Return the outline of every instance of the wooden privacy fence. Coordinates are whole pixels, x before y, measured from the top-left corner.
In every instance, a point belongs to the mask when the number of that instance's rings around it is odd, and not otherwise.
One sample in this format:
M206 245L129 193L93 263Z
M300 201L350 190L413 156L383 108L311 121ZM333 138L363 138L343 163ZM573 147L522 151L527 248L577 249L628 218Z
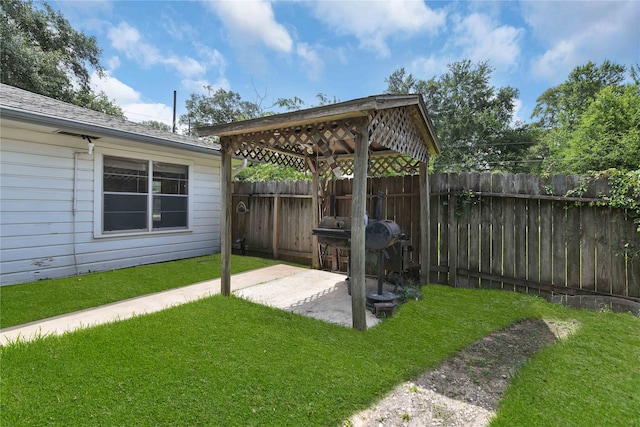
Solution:
M246 251L253 254L270 255L275 259L289 259L293 261L310 261L312 250L311 181L303 181L289 182L277 181L275 182L234 182L232 200L232 238L235 243L233 249L240 252L242 245L239 239L244 239L244 246Z
M461 173L433 175L431 183L432 197L432 230L437 230L440 237L432 263L437 265L431 281L459 286L522 290L537 293L596 294L611 295L640 300L640 259L632 253L640 247L640 236L631 220L626 220L623 210L594 205L598 195L608 194L608 184L605 178L590 183L579 198L565 197L566 192L580 186L579 177L559 175L544 180L538 175Z
M570 190L579 187L579 177L559 175L544 179L536 175L506 174L453 173L430 175L431 201L430 227L431 231L431 282L463 287L475 287L517 290L539 294L560 293L568 294L609 295L640 301L640 235L622 210L595 205L598 195L608 194L608 184L605 178L591 183L579 198L563 196ZM248 252L271 254L274 258L311 260L311 182L306 182L235 183L233 199L233 239L244 237ZM397 222L402 230L410 235L414 249L411 257L418 263L420 250L420 211L418 176L401 177L373 178L367 180L367 212L372 213L373 199L379 191L385 194L382 216ZM351 180L326 182L321 200L321 217L332 212L339 216L351 216ZM346 254L330 251L323 254L323 267L346 271ZM242 214L238 206L242 201L248 210Z

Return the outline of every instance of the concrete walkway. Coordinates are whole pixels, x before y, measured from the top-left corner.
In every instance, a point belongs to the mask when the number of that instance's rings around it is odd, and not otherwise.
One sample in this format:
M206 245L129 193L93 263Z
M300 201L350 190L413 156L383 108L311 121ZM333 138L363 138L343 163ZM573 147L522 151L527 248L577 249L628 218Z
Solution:
M233 275L231 279L231 290L237 295L255 302L284 309L346 326L352 326L351 300L346 291L345 275L285 265L276 265ZM154 312L220 293L220 279L214 279L188 286L147 295L93 308L87 309L0 330L0 346L19 339L25 341L48 335L58 335L78 329L130 318L137 315ZM367 311L367 325L372 326L379 320Z

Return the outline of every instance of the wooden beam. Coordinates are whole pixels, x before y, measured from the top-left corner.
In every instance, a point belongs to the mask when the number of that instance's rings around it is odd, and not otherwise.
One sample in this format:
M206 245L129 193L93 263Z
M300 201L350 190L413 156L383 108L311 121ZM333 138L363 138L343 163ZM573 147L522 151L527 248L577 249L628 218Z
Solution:
M600 198L586 197L556 196L540 194L530 194L508 193L502 193L478 191L472 191L471 193L475 196L500 197L501 198L527 199L536 200L543 200L576 203L593 203L602 202L606 200ZM447 191L445 192L440 192L432 193L432 195L437 196L449 195L452 191Z
M419 173L420 201L420 276L421 284L428 284L430 281L430 265L431 261L430 250L430 193L428 167L428 163L421 163Z
M593 295L616 298L638 302L640 302L640 298L629 296L616 295L582 288L575 288L533 281L529 280L503 276L496 274L484 273L474 270L458 268L458 274L468 276L484 279L503 282L516 285L560 294L564 294L572 296L589 295Z
M221 295L230 296L231 290L230 275L231 267L232 235L232 180L231 182L232 162L231 149L227 141L222 141L221 170L221 219L220 223L221 241Z
M368 133L366 127L362 127L356 138L355 147L355 155L353 185L351 243L351 270L352 310L353 328L360 330L367 330L366 322L365 269L365 230L366 196L368 156Z
M319 185L319 174L317 168L313 167L312 182L312 228L316 229L319 225L320 217L319 210L319 199L318 194L320 186ZM320 269L319 251L318 242L318 237L312 234L312 250L311 267L315 269Z
M274 259L278 259L279 242L280 236L280 195L275 195L273 199L273 212L272 245L272 251Z

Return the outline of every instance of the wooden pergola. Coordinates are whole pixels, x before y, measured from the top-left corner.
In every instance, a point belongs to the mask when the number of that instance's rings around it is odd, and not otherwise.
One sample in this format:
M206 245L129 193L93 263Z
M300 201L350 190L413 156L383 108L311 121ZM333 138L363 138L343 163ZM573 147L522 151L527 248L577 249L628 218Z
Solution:
M309 228L309 234L319 223L318 197L320 177L353 175L352 218L362 218L362 221L352 221L351 236L351 276L353 328L366 330L365 266L365 227L367 175L393 171L420 175L421 236L420 273L422 283L429 282L429 191L427 166L430 156L440 151L435 131L420 95L378 95L314 108L221 125L198 128L199 136L219 136L222 151L221 174L221 294L230 295L230 271L232 240L232 195L231 166L232 156L289 166L312 173L314 190L312 194L313 222ZM318 268L318 243L314 235L312 267Z

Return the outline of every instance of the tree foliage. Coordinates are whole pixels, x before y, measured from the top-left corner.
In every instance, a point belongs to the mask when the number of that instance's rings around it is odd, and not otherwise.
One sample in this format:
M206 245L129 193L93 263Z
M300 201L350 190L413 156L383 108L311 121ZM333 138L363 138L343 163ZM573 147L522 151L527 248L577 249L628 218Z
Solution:
M251 182L272 181L305 180L309 180L311 175L300 170L271 163L265 163L263 164L254 164L247 167L238 173L234 178L234 180Z
M303 100L297 97L289 98L278 98L268 110L261 106L263 98L258 102L243 101L240 95L232 91L227 91L221 88L215 90L210 86L205 86L207 94L192 94L186 102L187 113L180 116L179 123L188 126L188 133L196 135L198 127L215 125L250 119L275 114L270 108L276 107L290 111L300 110L305 104ZM296 169L279 165L266 163L264 164L253 164L239 173L234 179L245 181L294 180L305 180L310 179L310 175ZM327 95L320 93L316 95L321 105L338 102L336 98L331 99Z
M396 71L386 80L388 84L387 93L397 94L406 93L418 93L422 94L428 113L432 120L441 143L442 153L436 157L433 166L435 171L441 172L454 171L484 171L488 170L521 171L521 160L527 151L533 136L528 126L521 123L514 123L515 101L519 94L517 89L511 87L495 88L489 84L493 70L486 61L475 64L468 60L448 64L448 71L440 76L426 81L418 79L411 74L407 74L403 68Z
M585 65L576 67L569 75L567 80L561 84L545 91L538 99L531 118L538 118L537 125L546 129L555 128L559 126L567 126L568 130L572 130L581 115L595 98L599 91L604 87L620 85L625 80L626 67L605 60L600 67L590 61Z
M573 70L566 81L555 87L547 90L538 99L538 103L532 117L539 118L535 125L542 131L541 142L535 149L537 154L543 161L540 172L549 173L585 173L589 171L601 171L613 168L625 171L637 170L640 166L640 88L634 68L630 69L630 76L635 83L625 83L627 70L624 66L605 61L599 66L590 62Z
M125 118L124 113L121 107L113 103L104 92L95 93L87 89L80 89L75 93L75 97L72 101L74 104L110 115Z
M141 124L148 126L152 128L164 131L170 132L172 131L172 127L163 122L152 120L149 120L141 122Z
M204 86L208 94L192 94L186 102L187 113L180 116L179 121L180 125L186 125L190 128L190 133L195 134L195 130L199 127L222 124L255 118L263 115L261 107L255 103L242 100L240 94L220 88L216 90L210 86Z
M103 76L103 68L100 64L99 59L101 52L94 37L89 37L74 29L62 14L52 9L47 3L43 3L43 9L35 9L31 0L0 0L2 12L0 19L0 33L2 37L0 48L1 67L0 76L2 83L60 100L114 115L122 116L122 110L110 102L104 93L94 94L90 87L90 68L94 69L99 76Z
M603 88L580 116L575 127L575 131L570 135L565 148L559 151L563 158L562 170L569 172L581 173L590 170L599 171L614 168L626 171L640 168L640 86L636 84L619 87L610 86Z

